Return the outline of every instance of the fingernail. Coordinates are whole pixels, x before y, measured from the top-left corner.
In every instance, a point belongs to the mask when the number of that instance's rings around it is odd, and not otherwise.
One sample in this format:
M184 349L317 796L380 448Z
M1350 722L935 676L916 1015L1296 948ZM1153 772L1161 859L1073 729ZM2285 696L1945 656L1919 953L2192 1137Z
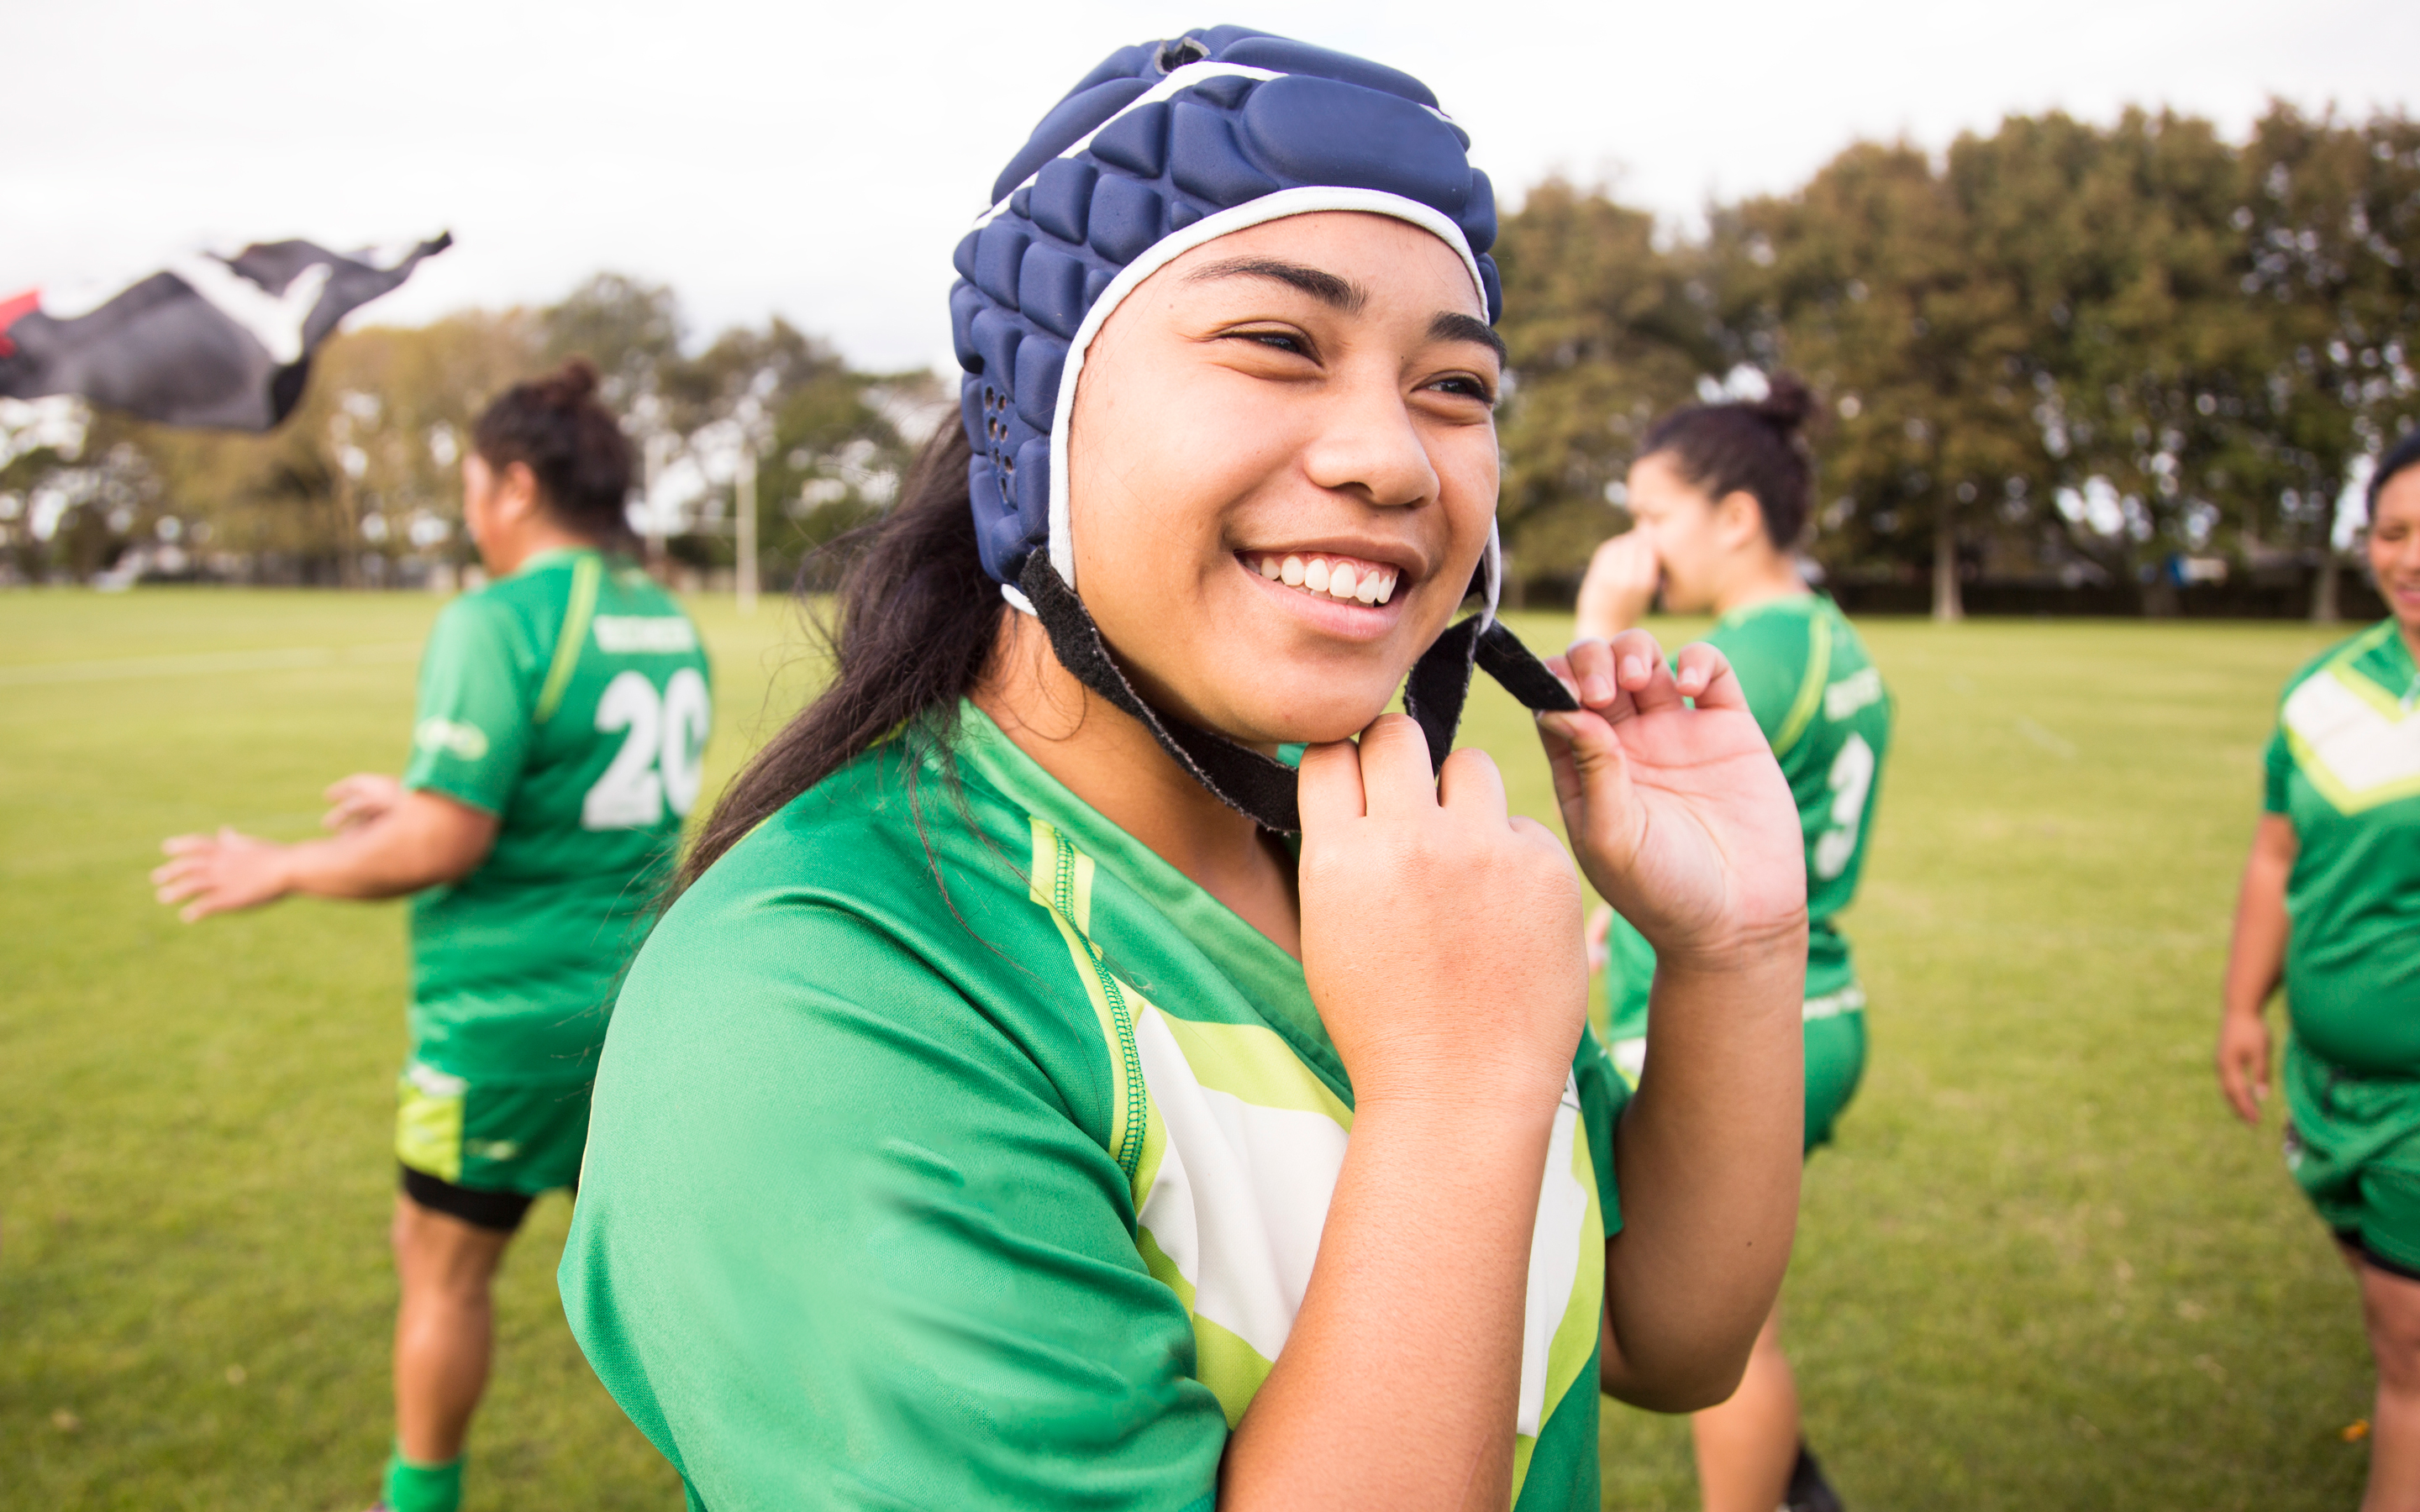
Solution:
M1591 674L1584 681L1583 701L1590 703L1601 703L1610 702L1616 695L1618 691L1612 681L1599 674Z
M1625 680L1636 680L1645 676L1645 669L1643 659L1635 656L1624 658L1621 666L1621 676Z

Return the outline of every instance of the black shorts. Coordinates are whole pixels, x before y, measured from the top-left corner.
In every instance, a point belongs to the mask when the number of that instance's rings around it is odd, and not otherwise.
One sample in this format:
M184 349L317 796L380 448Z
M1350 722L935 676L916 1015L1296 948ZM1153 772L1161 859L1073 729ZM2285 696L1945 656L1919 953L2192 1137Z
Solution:
M400 1192L416 1205L482 1228L504 1234L515 1233L535 1199L531 1196L512 1192L478 1190L458 1185L408 1165L401 1165Z

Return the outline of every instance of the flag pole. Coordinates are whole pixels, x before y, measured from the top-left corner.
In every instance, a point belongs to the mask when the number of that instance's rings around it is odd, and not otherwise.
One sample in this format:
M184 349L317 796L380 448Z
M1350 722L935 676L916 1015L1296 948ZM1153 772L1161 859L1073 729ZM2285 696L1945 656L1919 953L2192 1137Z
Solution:
M647 570L659 583L666 580L666 546L663 526L658 512L658 490L659 476L665 465L669 438L659 433L651 433L646 437L644 452L645 496L646 500L644 546Z

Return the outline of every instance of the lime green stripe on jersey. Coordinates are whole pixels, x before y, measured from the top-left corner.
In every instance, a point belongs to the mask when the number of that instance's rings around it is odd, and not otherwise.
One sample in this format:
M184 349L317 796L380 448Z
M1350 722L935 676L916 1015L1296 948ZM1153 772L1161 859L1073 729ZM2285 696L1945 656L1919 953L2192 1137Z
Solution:
M2409 689L2402 692L2392 692L2358 670L2361 660L2381 646L2396 628L2391 620L2357 637L2330 658L2327 671L2364 701L2388 718L2399 719L2412 709Z
M1111 1156L1131 1180L1136 1177L1144 1144L1142 1124L1146 1100L1128 996L1088 937L1094 862L1042 819L1032 818L1032 900L1049 911L1064 940L1098 1017L1110 1059L1113 1103Z
M575 561L569 598L548 673L534 713L534 721L542 724L549 720L559 707L577 667L597 599L603 569L600 556L584 552Z
M1258 1105L1321 1115L1350 1130L1353 1112L1315 1077L1303 1075L1300 1062L1275 1032L1262 1026L1202 1023L1167 1015L1164 1024L1184 1052L1187 1064L1203 1086L1225 1091Z
M1816 614L1809 617L1807 670L1792 703L1771 745L1777 758L1788 754L1798 743L1822 705L1831 665L1831 623L1827 616Z
M1160 1248L1148 1228L1138 1229L1137 1245L1153 1275L1171 1289L1190 1315L1195 1341L1195 1375L1216 1396L1230 1428L1236 1427L1275 1365L1237 1335L1195 1311L1196 1287Z
M2391 620L2354 639L2326 659L2316 673L2301 680L2282 703L2280 724L2296 764L2314 788L2342 813L2352 814L2420 794L2420 717L2408 700L2413 688L2390 689L2364 671L2361 662L2381 648L2397 629Z

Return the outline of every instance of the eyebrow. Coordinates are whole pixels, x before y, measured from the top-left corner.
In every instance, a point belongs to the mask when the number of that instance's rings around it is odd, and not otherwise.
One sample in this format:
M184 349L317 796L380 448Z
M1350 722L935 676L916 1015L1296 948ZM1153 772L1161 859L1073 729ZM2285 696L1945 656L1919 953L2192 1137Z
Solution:
M1470 342L1487 347L1495 352L1500 363L1509 363L1509 351L1501 336L1487 323L1466 314L1445 312L1433 316L1428 332L1431 340Z
M1233 277L1256 277L1282 283L1347 314L1357 313L1366 304L1367 290L1341 276L1314 268L1268 257L1246 257L1208 264L1188 274L1187 282L1206 282ZM1509 352L1501 336L1486 322L1466 314L1443 311L1433 317L1427 333L1431 340L1476 343L1493 349L1500 363L1509 363Z
M1272 258L1248 257L1209 264L1189 273L1187 282L1204 282L1234 277L1254 277L1280 282L1346 314L1357 313L1367 301L1367 291L1341 276L1317 269Z

